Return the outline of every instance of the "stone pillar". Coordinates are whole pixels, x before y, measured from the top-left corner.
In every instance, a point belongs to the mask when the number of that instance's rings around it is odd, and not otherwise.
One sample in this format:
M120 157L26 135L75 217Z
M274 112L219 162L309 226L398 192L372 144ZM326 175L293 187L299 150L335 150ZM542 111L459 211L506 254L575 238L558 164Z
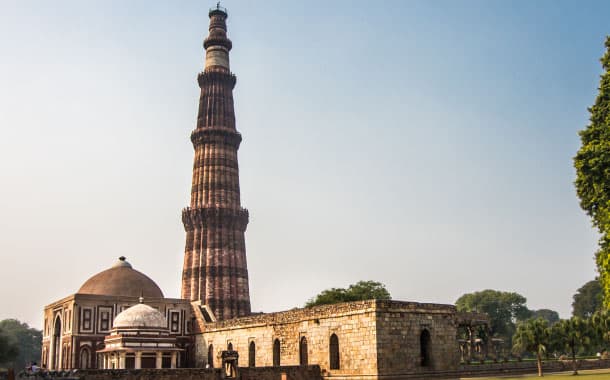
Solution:
M106 353L102 353L104 354L101 354L101 367L102 369L106 369L108 368L107 361L107 357Z
M141 369L141 364L142 352L140 351L136 351L135 354L135 366L134 364L135 369Z
M118 355L118 368L121 369L125 369L126 365L125 366L126 353L124 352L119 352Z
M172 369L176 368L177 356L177 352L173 351L171 354L171 367Z
M161 352L157 352L156 355L156 367L157 369L161 369L162 367L162 357L163 353Z

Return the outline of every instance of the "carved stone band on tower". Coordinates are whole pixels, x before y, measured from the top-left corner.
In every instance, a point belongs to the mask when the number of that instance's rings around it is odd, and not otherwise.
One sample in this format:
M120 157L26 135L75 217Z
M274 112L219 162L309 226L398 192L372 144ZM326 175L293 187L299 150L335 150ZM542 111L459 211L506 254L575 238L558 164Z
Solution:
M217 7L210 10L209 15L210 20L209 33L203 44L206 54L204 70L198 76L198 83L201 90L196 128L190 136L195 150L190 207L183 209L182 218L186 233L186 242L181 292L183 298L201 302L208 305L218 319L229 319L250 314L249 288L244 235L248 222L248 211L241 207L238 168L237 151L241 142L241 134L236 130L232 91L236 83L236 76L230 72L229 53L233 45L227 37L226 19L228 15L225 9Z

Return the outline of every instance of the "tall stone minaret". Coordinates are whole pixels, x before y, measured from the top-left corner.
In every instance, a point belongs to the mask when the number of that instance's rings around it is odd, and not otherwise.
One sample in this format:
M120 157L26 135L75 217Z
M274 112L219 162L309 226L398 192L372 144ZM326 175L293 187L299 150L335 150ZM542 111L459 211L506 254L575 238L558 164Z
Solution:
M190 207L183 210L182 217L186 233L186 242L181 294L183 298L195 301L199 300L210 307L217 319L228 319L250 314L249 288L244 235L248 221L248 210L241 208L237 153L242 137L236 129L232 90L236 83L236 77L230 72L229 55L232 45L226 34L226 20L228 15L225 9L218 6L210 10L209 36L203 41L206 54L204 70L197 76L201 90L196 128L190 136L195 150Z

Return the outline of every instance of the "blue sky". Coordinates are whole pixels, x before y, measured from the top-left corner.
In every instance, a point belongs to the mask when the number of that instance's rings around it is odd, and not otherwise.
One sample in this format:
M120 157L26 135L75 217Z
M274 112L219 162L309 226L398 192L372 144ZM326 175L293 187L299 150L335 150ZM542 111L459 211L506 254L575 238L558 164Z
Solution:
M606 2L531 1L397 1L267 2L225 1L229 14L229 35L234 44L230 63L239 80L235 90L237 126L244 138L239 152L243 205L251 211L246 237L252 303L254 311L275 311L300 306L319 291L370 279L385 283L395 299L452 304L463 293L490 288L518 292L526 297L530 308L551 308L567 318L575 290L595 275L593 256L597 238L574 193L572 158L579 146L577 131L588 124L587 108L596 96L610 5ZM0 257L4 273L0 280L1 318L15 317L40 327L42 306L76 291L88 277L110 266L121 254L160 285L167 296L178 297L184 240L179 211L188 204L193 151L188 137L195 124L198 96L196 76L203 66L208 3L197 1L167 2L139 1L2 1L0 5L0 123Z

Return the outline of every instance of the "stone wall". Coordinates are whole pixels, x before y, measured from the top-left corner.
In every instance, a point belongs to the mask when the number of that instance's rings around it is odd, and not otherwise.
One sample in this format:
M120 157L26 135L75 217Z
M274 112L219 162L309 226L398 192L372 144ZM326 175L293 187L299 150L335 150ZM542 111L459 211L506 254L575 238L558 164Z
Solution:
M72 376L81 380L112 380L116 379L127 380L216 380L222 379L220 369L166 369L162 370L152 369L142 369L140 370L80 370ZM240 368L238 378L242 380L312 380L321 379L320 369L319 366L298 366L288 367L269 367L247 368Z
M450 305L426 304L409 303L392 301L379 301L377 311L377 366L379 375L388 375L408 373L424 373L457 370L459 362L459 349L456 339L455 308ZM427 341L427 354L422 354L422 340ZM424 356L429 356L423 364ZM428 337L421 336L428 333Z
M226 350L229 344L240 354L239 366L249 366L249 347L253 341L255 348L255 366L273 366L273 344L277 338L280 343L280 366L294 366L300 364L300 341L304 336L307 341L307 351L308 363L319 365L325 375L335 374L342 375L364 374L369 375L376 375L376 334L375 315L376 305L375 301L362 301L303 309L299 309L276 313L264 314L206 324L203 326L203 333L196 336L196 344L198 365L207 364L208 346L213 345L213 367L220 367L219 351ZM332 333L338 337L340 369L330 369L329 345Z
M249 366L249 347L255 346L255 366L273 366L273 344L277 338L280 343L280 365L300 365L300 341L304 336L307 341L308 364L320 365L323 376L353 378L361 376L374 377L378 375L389 375L411 373L428 373L438 371L456 371L459 363L459 353L456 335L455 309L452 305L423 304L411 302L369 300L299 309L276 313L253 315L247 317L208 323L199 323L200 334L196 335L196 353L197 365L202 367L208 364L208 348L212 345L212 366L220 367L220 352L228 349L229 345L240 354L239 366ZM420 335L424 329L430 334L429 353L430 359L427 366L421 366ZM333 334L337 336L339 344L339 369L331 368L330 357L330 339Z

